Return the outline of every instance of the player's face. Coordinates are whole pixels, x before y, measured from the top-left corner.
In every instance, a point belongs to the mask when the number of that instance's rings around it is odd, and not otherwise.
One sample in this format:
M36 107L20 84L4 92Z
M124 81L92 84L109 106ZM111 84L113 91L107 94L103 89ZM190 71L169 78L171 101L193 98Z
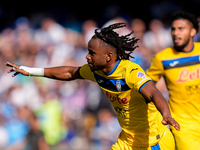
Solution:
M173 22L171 28L171 34L173 39L174 47L178 50L183 50L188 44L192 38L193 38L191 34L192 30L193 29L191 24L188 20L184 19L179 19L174 21Z
M88 55L86 57L88 64L92 71L98 70L102 70L106 65L107 63L106 59L107 55L105 48L105 46L104 46L100 43L100 39L96 38L97 39L91 39L88 44Z

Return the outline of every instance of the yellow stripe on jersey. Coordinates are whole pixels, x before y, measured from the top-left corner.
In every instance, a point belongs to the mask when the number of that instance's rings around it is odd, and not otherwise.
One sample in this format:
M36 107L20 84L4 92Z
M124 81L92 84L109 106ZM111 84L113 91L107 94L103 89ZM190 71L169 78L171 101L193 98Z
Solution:
M163 134L165 129L163 125L161 124L162 118L161 114L157 110L155 106L152 102L147 103L144 97L139 93L143 85L151 80L151 78L147 76L141 67L135 63L128 60L119 60L115 67L109 74L105 75L101 70L92 72L87 64L81 67L79 71L80 75L84 78L97 82L102 89L105 94L109 99L116 112L119 122L122 128L122 131L119 138L129 145L140 146L150 146L155 145L159 141L159 137Z

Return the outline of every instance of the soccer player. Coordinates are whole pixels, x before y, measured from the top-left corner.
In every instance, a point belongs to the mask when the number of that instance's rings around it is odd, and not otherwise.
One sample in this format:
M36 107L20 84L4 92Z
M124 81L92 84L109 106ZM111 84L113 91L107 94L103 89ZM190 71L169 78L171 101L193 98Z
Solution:
M130 54L137 46L134 45L139 41L135 37L131 37L132 32L127 35L121 36L113 29L121 28L127 25L123 23L117 23L101 29L101 30L95 30L95 34L88 43L88 54L86 57L88 63L80 67L63 66L48 68L31 68L10 63L6 65L13 68L7 72L9 73L14 71L13 77L18 74L33 76L39 76L66 81L77 79L87 79L98 83L112 104L116 112L120 124L122 128L122 132L120 134L117 142L112 146L111 150L122 150L126 149L143 150L174 150L175 146L174 139L170 131L166 126L168 124L172 125L176 130L180 130L180 126L171 116L167 102L159 91L155 88L154 84L139 65L129 61Z
M200 150L200 43L194 43L193 38L198 31L198 23L196 17L192 14L186 12L177 12L172 16L171 33L174 45L173 47L167 48L160 52L156 54L152 61L151 67L147 70L147 74L156 82L160 79L161 76L164 76L169 92L169 104L172 116L181 126L181 130L178 132L172 128L171 129L174 135L177 150Z

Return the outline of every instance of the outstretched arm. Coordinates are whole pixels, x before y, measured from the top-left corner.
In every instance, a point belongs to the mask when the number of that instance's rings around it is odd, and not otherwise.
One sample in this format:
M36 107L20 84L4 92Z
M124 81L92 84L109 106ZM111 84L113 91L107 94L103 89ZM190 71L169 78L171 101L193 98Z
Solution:
M154 83L150 82L147 82L149 83L145 85L141 90L142 95L148 100L153 102L158 110L162 115L163 117L162 124L166 125L169 124L175 127L176 130L180 130L180 126L171 116L170 110L166 99L163 96L155 86Z
M16 72L12 75L14 77L19 74L26 75L24 76L29 76L31 74L33 76L42 76L53 79L62 80L68 81L76 79L82 79L82 77L80 76L78 71L79 67L64 66L48 68L36 68L22 67L22 66L7 62L6 65L7 66L12 67L8 72L8 73L12 72Z

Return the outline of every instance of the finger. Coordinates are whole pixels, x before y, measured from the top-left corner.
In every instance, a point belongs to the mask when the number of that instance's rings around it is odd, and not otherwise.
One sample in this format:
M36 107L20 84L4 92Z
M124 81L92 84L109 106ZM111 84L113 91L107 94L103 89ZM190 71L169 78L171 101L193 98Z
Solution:
M14 64L9 62L8 63L7 61L6 66L12 67L19 68L19 65Z
M17 72L13 74L12 77L14 77L19 74L21 73Z
M8 63L7 61L6 66L13 67L13 64L9 62Z
M174 127L175 127L176 130L180 131L180 125L176 122Z
M11 67L13 68L6 72L8 72L9 73L15 71L16 71L17 68L13 67Z
M180 131L180 125L172 118L170 119L168 120L170 121L168 121L170 125L172 125L176 130Z
M7 71L7 73L10 73L14 71L12 68L11 70Z

